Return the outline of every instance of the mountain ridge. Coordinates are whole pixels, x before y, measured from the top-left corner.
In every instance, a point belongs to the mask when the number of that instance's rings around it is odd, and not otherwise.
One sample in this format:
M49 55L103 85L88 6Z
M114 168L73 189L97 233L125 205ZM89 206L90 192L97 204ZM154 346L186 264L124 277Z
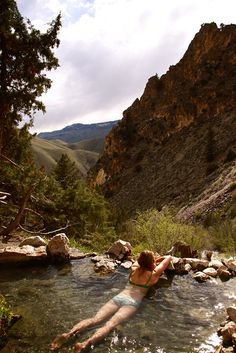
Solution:
M58 139L70 143L78 142L82 140L92 139L97 138L104 138L109 131L117 124L118 120L111 121L98 123L87 124L77 123L70 125L66 126L62 129L56 130L49 132L42 132L37 135L38 137L43 139L50 140Z
M106 137L104 151L98 161L88 174L88 182L93 187L99 186L106 197L118 208L128 215L132 215L137 211L154 207L160 209L167 205L171 205L180 209L211 189L212 185L225 173L230 172L229 184L234 181L235 173L231 170L235 168L236 150L236 69L236 25L221 25L219 29L215 23L203 25L190 44L182 59L174 66L170 66L169 70L160 78L156 76L150 77L140 99L136 99L130 107L124 111L122 120L112 130ZM225 196L224 203L230 198L230 192Z

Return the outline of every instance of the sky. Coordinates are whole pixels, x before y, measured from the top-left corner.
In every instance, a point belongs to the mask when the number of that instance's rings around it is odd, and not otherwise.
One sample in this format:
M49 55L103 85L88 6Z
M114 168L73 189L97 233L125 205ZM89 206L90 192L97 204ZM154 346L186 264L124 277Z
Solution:
M236 23L236 0L100 0L16 0L19 10L23 17L30 19L34 26L44 32L51 21L61 12L62 16L62 26L59 37L61 42L55 53L59 60L60 68L47 74L53 81L51 89L41 97L43 102L46 106L46 114L37 113L35 117L32 132L37 132L57 130L71 124L78 123L88 124L121 119L123 111L129 107L135 99L141 97L149 77L156 74L160 76L166 73L170 65L175 65L183 56L195 34L199 31L203 23L215 22L218 26L222 23L227 24Z

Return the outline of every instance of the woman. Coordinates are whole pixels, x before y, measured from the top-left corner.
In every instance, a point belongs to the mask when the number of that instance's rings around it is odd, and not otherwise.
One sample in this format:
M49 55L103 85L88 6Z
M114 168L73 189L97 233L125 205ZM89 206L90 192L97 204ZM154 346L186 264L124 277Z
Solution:
M171 260L171 256L166 256L155 259L154 253L150 251L142 251L140 254L136 262L132 265L128 283L123 291L116 295L101 308L94 317L83 320L77 324L68 332L64 333L53 341L51 345L51 350L55 350L61 347L62 344L72 336L86 329L99 324L103 322L104 320L109 319L105 324L105 325L100 328L89 338L83 342L79 342L75 344L74 351L76 353L80 352L87 347L92 345L106 336L118 325L131 317L137 310L148 291L149 288L158 282L160 276L168 266Z

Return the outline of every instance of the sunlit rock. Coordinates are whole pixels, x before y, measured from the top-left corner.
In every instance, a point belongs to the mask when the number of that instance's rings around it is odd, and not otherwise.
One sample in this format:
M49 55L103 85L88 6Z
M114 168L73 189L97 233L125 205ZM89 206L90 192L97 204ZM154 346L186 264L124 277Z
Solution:
M233 260L224 260L224 263L227 268L231 271L235 271L236 273L236 259L235 261Z
M23 263L33 261L44 260L47 258L46 247L44 246L40 246L42 247L35 248L29 245L25 245L21 247L17 246L9 246L2 249L0 249L0 263Z
M130 269L133 263L131 262L133 261L123 261L125 262L121 263L121 267L125 268L126 269Z
M209 263L209 261L201 259L191 258L186 258L185 261L186 263L190 264L193 270L202 271L204 269L208 267Z
M204 268L203 273L206 273L204 274L208 275L212 277L216 277L217 275L217 270L212 267L209 267L205 269Z
M132 248L130 243L122 240L116 240L108 250L107 253L121 260L127 258L131 253Z
M114 261L108 259L108 258L104 258L98 262L95 263L94 268L95 271L100 273L102 274L106 274L112 272L116 269L117 265Z
M29 237L25 239L21 242L19 246L21 247L25 245L29 245L34 247L45 246L46 246L46 242L45 241L42 237L38 236L32 236L34 237Z
M197 272L193 274L193 278L199 282L206 282L209 278L210 277L206 274L200 271Z
M212 267L216 269L225 267L223 263L222 262L222 261L215 259L214 259L210 261L209 266L210 267Z
M69 258L69 250L70 252L69 245L69 240L65 234L64 233L60 233L60 234L55 235L49 242L46 248L47 253L48 257L52 259L54 261L67 261Z

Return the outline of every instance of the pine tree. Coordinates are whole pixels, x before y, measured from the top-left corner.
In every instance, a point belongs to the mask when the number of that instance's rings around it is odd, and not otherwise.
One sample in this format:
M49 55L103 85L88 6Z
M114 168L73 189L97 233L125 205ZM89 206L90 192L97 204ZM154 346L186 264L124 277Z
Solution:
M41 33L39 30L35 29L29 20L24 20L20 13L14 0L1 0L0 5L0 154L11 156L10 151L12 151L12 142L14 139L14 149L16 149L18 126L25 116L29 117L30 122L27 127L32 125L35 112L38 110L45 112L45 106L38 98L51 87L51 80L45 76L45 71L55 69L59 66L58 61L52 50L59 45L58 34L61 24L61 18L60 13L50 25L46 33Z

